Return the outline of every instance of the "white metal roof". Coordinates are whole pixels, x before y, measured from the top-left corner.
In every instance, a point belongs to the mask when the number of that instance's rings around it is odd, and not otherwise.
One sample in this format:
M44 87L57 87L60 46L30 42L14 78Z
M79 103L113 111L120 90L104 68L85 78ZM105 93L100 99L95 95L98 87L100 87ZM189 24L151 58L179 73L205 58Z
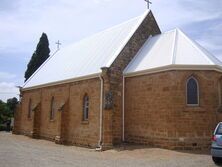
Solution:
M98 75L101 71L101 67L109 67L121 51L128 41L145 18L148 15L149 11L148 9L143 15L135 18L106 30L96 34L88 38L84 39L77 43L75 43L60 50L54 55L49 57L46 61L26 82L23 87L23 89L31 88L46 85L53 83L59 83L73 79L76 79L84 77L88 77Z
M220 68L222 65L220 61L213 56L198 44L190 39L179 29L176 29L171 31L154 36L149 38L142 47L134 58L129 64L124 71L124 74L127 75L148 71L150 72L155 71L167 69L173 69L179 68L183 69L187 67L191 68L197 68L201 66L203 67L210 66L214 66Z

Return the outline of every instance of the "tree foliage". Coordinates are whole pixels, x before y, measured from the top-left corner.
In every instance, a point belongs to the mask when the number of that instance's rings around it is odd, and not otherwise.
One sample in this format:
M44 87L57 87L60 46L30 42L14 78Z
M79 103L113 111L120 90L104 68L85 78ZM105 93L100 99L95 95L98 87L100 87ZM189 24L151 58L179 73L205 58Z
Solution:
M30 61L29 62L27 66L27 69L25 73L25 81L38 69L49 56L50 51L49 46L49 42L46 34L44 33L42 33L42 35L40 39L38 44L37 45L36 49L32 56Z
M7 105L11 112L12 111L14 113L16 109L16 105L18 104L18 99L15 97L8 99L6 105L7 103Z
M7 104L0 100L0 124L1 124L5 121L6 121L9 116L10 116L10 112L8 107Z
M1 100L0 101L0 124L4 123L5 122L11 118L13 117L16 107L16 106L18 103L18 102L17 98L13 97L15 98L8 99L7 102L8 103L6 103Z

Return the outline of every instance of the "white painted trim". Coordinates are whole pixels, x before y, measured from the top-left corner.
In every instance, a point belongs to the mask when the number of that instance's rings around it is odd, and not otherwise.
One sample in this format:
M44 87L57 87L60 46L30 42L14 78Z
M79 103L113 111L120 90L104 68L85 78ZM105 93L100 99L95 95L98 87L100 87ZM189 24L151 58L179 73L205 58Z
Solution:
M144 70L137 72L125 73L124 76L127 77L132 77L139 76L143 75L156 73L168 71L175 70L213 70L218 72L222 72L222 67L217 65L166 65L168 66L164 66L150 69L146 70Z
M25 91L30 90L41 88L52 86L63 84L74 82L85 80L96 78L98 78L100 74L101 73L95 73L97 74L87 75L88 76L79 77L71 79L65 80L54 82L49 83L35 86L32 87L22 88L21 91Z
M200 100L199 87L199 83L197 79L193 76L191 74L191 76L187 78L186 83L186 105L192 107L196 107L200 106ZM197 104L188 104L187 100L188 102L187 91L187 86L188 82L190 79L194 79L197 85L197 97L198 95L197 100Z
M123 81L122 85L123 83L123 87L122 90L123 88L122 93L122 140L124 143L125 139L125 78L123 75Z

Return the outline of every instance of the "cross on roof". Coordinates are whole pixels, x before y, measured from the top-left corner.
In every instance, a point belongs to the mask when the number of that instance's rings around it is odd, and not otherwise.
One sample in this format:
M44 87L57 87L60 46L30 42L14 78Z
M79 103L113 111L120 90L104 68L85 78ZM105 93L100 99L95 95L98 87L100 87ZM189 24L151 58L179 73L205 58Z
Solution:
M149 0L145 0L147 3L147 8L149 9L150 8L150 4L151 4L153 3Z
M59 40L54 44L57 44L57 51L58 49L59 51L60 47L61 44Z

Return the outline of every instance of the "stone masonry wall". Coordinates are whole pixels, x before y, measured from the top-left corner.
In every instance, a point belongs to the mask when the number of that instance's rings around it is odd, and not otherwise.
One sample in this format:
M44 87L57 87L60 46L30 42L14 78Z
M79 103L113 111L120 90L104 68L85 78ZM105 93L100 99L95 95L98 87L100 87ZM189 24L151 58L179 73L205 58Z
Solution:
M121 52L111 66L109 70L110 70L110 78L111 90L113 94L114 108L113 110L112 127L113 143L121 143L122 139L122 93L123 71L129 63L134 57L150 35L154 35L162 33L161 32L153 15L151 11L139 27Z
M68 139L67 139L69 143L77 145L82 145L92 147L96 147L98 143L99 139L99 129L100 107L100 85L101 83L98 77L97 79L92 79L90 80L72 83L70 86L70 105L69 109L70 113L69 120L68 119L69 124ZM83 113L83 98L86 93L89 97L89 120L87 121L82 121Z
M16 131L20 131L18 133L27 135L32 136L33 130L33 120L35 112L33 112L31 118L28 118L28 109L29 99L32 98L32 107L39 103L41 104L40 125L40 131L39 137L51 140L55 140L56 136L61 137L60 135L65 134L65 138L66 139L62 138L65 142L67 144L84 145L82 146L96 147L98 143L99 137L99 119L100 86L100 82L99 78L94 78L96 79L92 79L65 84L55 86L47 87L40 89L25 91L22 92L23 96L21 106L22 108L19 115L21 118L18 124L19 129ZM82 121L83 111L83 98L86 93L89 97L89 121ZM51 100L54 96L56 110L54 119L50 121L50 112ZM63 117L63 124L68 125L65 128L66 132L61 133L61 120ZM65 110L66 114L62 114L61 106L65 106Z
M132 143L147 144L151 146L173 149L205 149L209 147L213 130L218 122L221 121L221 112L217 112L219 107L219 95L220 93L218 88L220 77L221 79L222 74L214 71L170 71L158 73L150 74L128 78L126 78L125 93L125 135L126 141ZM186 80L190 75L195 76L199 83L200 97L200 105L197 107L191 107L186 105Z
M59 111L59 108L68 100L69 96L69 85L67 84L63 85L61 85L43 88L42 90L42 94L41 105L42 103L41 110L41 118L40 135L42 138L46 138L52 140L54 140L56 136L60 136L61 118L61 111ZM51 104L52 97L54 97L55 107L55 114L54 119L50 120L50 116Z
M38 112L38 117L41 117L40 123L38 122L41 126L34 129L38 132L40 137L52 140L57 136L66 143L95 146L97 144L99 136L99 121L100 87L100 79L94 80L77 82L70 84L66 84L44 88L40 90L24 91L23 94L24 98L22 106L24 107L22 110L23 119L21 124L24 129L21 129L24 133L33 131L33 120L26 120L27 112L25 109L28 105L28 100L24 100L27 99L32 98L41 103L41 113ZM103 146L108 147L121 142L122 134L122 75L123 71L150 35L155 35L160 33L160 30L151 11L139 27L108 70L103 71L104 87L104 97L108 92L112 92L114 105L113 109L103 109ZM82 99L85 93L90 94L91 103L90 122L82 122ZM49 119L51 99L54 96L57 109L62 105L68 101L68 105L63 115L58 109L56 112L54 120ZM61 137L61 134L67 136L67 138ZM68 132L65 132L67 128L68 125ZM68 123L65 122L67 118Z
M19 129L20 133L30 136L34 135L33 134L33 130L34 116L34 111L31 112L31 116L32 117L28 118L29 108L29 101L31 98L31 109L35 107L40 101L41 96L40 91L39 89L35 90L31 91L33 92L26 92L23 97L20 105L21 109L20 112L22 112L18 115L20 115L20 122Z

